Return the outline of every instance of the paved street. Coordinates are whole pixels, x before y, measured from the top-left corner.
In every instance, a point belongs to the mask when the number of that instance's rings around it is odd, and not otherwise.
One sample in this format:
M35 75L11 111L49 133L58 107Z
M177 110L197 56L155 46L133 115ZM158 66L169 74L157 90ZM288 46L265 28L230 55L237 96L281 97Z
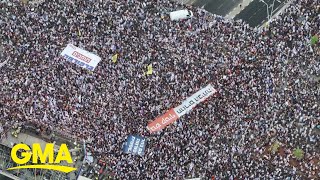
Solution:
M233 8L238 7L238 3L239 4L244 0L198 0L194 2L193 5L200 7L202 7L208 11L214 14L216 14L224 16L228 14Z
M196 6L201 7L212 13L227 17L228 18L241 19L247 22L251 26L253 27L261 25L261 23L267 20L267 3L269 7L269 14L272 10L274 11L278 10L282 6L284 5L285 0L265 0L262 2L258 0L191 0L187 2ZM274 5L272 9L272 7L274 1ZM279 3L279 1L282 2L283 3ZM240 6L241 3L241 8Z
M247 22L250 26L256 26L260 25L263 21L267 20L267 16L268 14L267 9L267 5L262 2L261 2L258 0L254 0L244 9L236 16L235 15L235 19L242 19ZM269 8L269 12L271 15L271 11L274 10L275 10L282 4L275 0L263 0L268 4ZM272 5L273 4L274 1L274 4L273 10L271 4ZM281 0L282 2L284 1L282 0Z

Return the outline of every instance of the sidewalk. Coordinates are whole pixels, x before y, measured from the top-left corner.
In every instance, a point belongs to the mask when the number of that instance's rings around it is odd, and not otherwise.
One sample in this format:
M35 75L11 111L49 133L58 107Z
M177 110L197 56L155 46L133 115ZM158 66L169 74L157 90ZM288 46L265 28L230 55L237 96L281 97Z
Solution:
M293 2L294 1L290 0L289 1L284 4L284 5L277 8L271 13L273 14L272 17L271 16L270 20L264 21L266 22L263 22L259 28L262 28L267 26L267 24L268 26L270 22L277 17L289 7ZM274 13L275 12L277 13Z
M211 13L222 15L225 13L221 13L226 10L229 11L227 15L225 17L229 19L232 19L238 14L254 0L245 0L237 1L233 0L230 2L225 2L227 1L221 2L206 0L173 0L175 1L182 4L186 4L191 5L198 6L202 8L205 8L205 6L210 9L210 6L212 11L213 10L215 11ZM227 10L229 7L230 6L234 6L234 7L231 11ZM214 7L217 5L219 5L219 7ZM218 8L219 12L216 12ZM206 10L209 11L211 11L210 10ZM241 8L240 6L241 3Z
M253 1L254 0L241 0L243 1L239 3L238 6L237 6L225 16L226 18L231 19L232 19L237 15ZM241 4L241 8L240 6Z

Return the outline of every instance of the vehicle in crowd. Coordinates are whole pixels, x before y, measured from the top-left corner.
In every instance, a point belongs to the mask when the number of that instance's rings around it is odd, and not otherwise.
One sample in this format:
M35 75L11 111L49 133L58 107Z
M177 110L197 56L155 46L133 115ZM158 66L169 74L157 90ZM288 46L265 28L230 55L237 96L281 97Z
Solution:
M170 19L173 21L177 21L185 19L188 19L193 17L193 15L192 11L185 9L183 10L179 10L171 12L170 13Z

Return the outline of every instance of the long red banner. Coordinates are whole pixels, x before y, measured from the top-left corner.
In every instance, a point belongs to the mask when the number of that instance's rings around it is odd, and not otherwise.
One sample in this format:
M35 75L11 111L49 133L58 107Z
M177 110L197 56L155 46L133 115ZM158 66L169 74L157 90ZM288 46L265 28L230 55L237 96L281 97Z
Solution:
M154 121L149 124L148 125L147 127L150 132L155 132L159 131L175 121L179 118L178 116L173 109L173 108L171 109L161 116L160 116L154 120Z

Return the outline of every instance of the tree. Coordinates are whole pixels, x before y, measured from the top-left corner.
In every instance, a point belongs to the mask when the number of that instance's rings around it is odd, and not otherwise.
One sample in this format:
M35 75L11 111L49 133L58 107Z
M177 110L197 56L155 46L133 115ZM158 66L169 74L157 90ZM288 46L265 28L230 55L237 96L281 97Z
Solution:
M280 144L278 141L275 141L271 146L269 150L274 154L275 153L279 150Z
M299 148L295 148L293 151L293 155L296 159L301 160L304 156L304 151L303 150Z

